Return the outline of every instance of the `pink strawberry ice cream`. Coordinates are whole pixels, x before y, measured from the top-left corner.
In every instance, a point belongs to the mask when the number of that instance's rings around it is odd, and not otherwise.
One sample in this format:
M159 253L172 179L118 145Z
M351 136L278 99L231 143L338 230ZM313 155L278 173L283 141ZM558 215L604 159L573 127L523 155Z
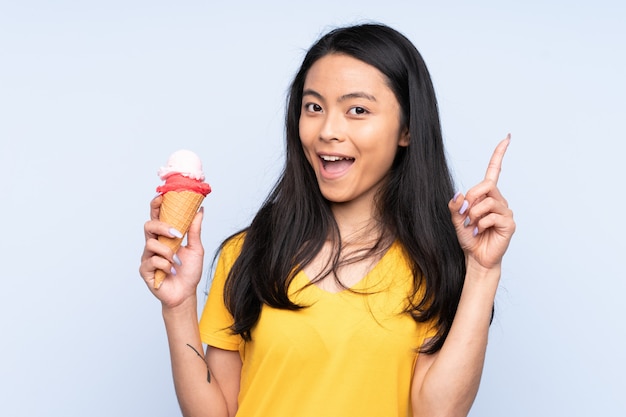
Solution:
M166 183L156 188L158 193L164 194L170 191L192 191L206 196L211 192L211 188L209 184L204 181L205 177L203 172L201 160L194 152L185 149L174 152L169 158L166 165L160 168L158 172L159 177Z

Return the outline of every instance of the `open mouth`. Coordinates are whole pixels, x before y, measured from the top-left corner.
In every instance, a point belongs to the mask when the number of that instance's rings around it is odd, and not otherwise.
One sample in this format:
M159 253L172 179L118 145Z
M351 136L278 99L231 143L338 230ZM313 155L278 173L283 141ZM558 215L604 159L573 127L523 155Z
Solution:
M322 162L323 169L329 173L338 173L342 172L346 170L354 163L355 159L353 158L337 156L327 155L319 155Z

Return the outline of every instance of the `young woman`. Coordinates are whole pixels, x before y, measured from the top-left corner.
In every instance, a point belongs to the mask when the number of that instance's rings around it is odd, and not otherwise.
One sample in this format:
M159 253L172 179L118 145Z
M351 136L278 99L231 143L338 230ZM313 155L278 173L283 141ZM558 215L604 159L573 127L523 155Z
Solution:
M162 304L177 395L185 416L466 416L478 390L502 259L515 228L512 212L496 186L508 138L497 145L483 181L464 194L455 193L445 157L436 100L429 74L420 54L406 37L385 25L367 24L334 29L316 42L308 52L291 86L286 118L286 164L282 175L249 227L226 240L221 247L209 296L199 324L196 300L197 285L201 277L204 253L200 238L201 210L188 233L188 244L175 254L156 240L159 235L171 236L177 232L158 220L161 197L151 201L151 220L145 224L146 243L139 273ZM157 291L152 286L156 269L169 270L176 268ZM201 356L203 341L208 346Z

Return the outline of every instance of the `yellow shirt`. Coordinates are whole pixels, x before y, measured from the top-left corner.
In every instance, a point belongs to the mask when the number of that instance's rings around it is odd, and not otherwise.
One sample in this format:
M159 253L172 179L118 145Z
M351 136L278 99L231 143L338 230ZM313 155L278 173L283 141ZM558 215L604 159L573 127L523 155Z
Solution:
M290 298L298 304L309 306L299 311L284 310L263 306L258 322L252 330L252 342L247 342L225 329L234 322L223 303L224 280L241 247L242 239L235 238L225 247L220 255L210 292L199 324L202 342L218 348L239 351L243 364L237 417L348 417L389 417L410 415L410 386L418 350L425 338L433 336L436 331L427 325L416 323L407 313L402 313L413 285L411 272L400 244L396 242L366 276L352 288L358 291L367 291L367 296L347 291L332 294L313 285L304 288L310 280L300 271L290 286Z

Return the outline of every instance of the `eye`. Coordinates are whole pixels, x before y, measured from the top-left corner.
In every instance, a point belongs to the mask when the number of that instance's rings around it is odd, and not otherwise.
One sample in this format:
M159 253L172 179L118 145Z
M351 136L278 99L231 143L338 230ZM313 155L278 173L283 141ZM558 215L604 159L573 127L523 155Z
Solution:
M368 113L368 112L365 108L357 106L350 108L349 113L349 114L356 115L363 115Z
M322 111L322 107L318 104L314 103L308 103L304 105L305 110L309 112L320 112Z

